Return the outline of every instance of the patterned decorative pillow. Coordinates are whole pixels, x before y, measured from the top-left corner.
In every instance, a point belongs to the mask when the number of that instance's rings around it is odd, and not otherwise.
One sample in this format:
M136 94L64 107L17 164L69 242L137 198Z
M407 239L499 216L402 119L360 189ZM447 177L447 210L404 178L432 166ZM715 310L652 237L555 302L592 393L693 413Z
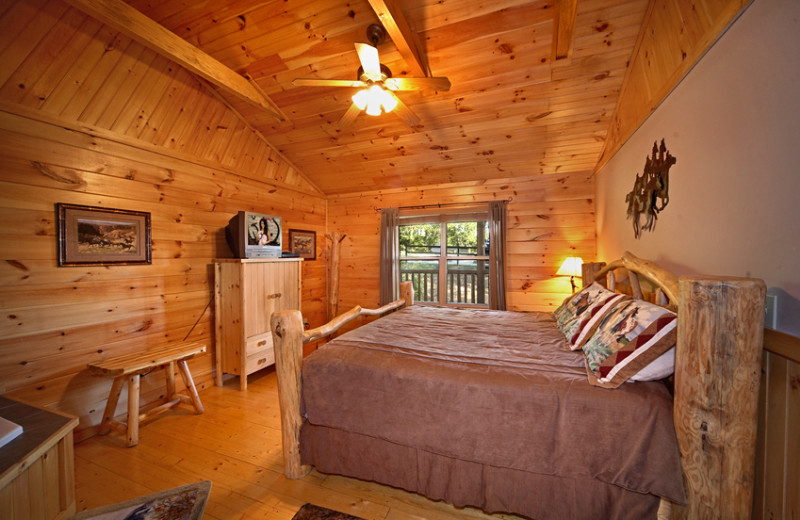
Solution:
M600 320L615 302L628 298L624 295L612 292L595 282L565 300L554 313L557 324L567 340L571 350L578 350L589 337L596 327Z
M677 316L673 312L654 304L640 300L627 300L615 303L600 322L590 339L583 347L589 381L593 385L611 388L617 387L674 347L676 343L677 333Z

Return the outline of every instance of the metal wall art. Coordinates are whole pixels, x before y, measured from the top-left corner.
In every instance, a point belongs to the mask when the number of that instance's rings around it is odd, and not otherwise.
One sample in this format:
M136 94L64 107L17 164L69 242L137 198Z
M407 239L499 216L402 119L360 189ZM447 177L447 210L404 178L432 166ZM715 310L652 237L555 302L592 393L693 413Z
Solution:
M633 219L634 236L639 239L643 230L651 231L654 229L658 213L666 207L669 201L669 168L676 163L676 159L667 150L664 139L662 139L660 147L654 142L652 157L646 157L644 172L641 176L637 173L633 189L626 197L627 206L627 218ZM645 218L644 223L640 220L643 214Z

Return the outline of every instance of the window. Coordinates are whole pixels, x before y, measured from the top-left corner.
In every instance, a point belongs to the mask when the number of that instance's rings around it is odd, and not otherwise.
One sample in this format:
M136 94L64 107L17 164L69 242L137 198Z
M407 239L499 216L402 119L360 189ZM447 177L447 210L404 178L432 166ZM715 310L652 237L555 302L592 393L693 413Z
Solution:
M400 280L413 282L415 301L442 304L480 306L489 307L489 246L490 240L488 215L485 209L480 212L427 215L401 214L399 229Z

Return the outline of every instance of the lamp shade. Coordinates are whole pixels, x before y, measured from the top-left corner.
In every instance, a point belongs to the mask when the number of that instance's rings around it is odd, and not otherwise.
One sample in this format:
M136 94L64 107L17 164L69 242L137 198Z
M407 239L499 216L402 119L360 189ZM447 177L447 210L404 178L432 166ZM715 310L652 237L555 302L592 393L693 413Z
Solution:
M556 274L556 275L567 276L582 276L582 267L583 262L582 258L578 257L567 257L561 265Z

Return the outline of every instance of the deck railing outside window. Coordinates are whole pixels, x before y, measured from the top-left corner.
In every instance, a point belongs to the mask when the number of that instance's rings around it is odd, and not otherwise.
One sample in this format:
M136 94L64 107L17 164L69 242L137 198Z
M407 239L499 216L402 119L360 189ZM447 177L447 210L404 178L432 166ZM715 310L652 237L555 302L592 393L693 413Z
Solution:
M462 270L455 272L448 272L446 290L448 303L465 304L475 304L482 305L488 303L488 295L489 277L488 270L484 269L483 284L480 283L478 270ZM401 269L401 281L412 281L414 292L414 300L420 302L438 302L438 271L414 269Z
M475 221L463 220L401 224L399 249L401 281L412 281L415 301L444 304L489 306L489 244L488 227L485 220L477 219Z
M486 305L488 301L489 276L487 261L470 259L452 260L448 259L446 267L446 282L445 291L447 303L460 304ZM439 260L430 260L429 258L440 254L440 246L416 246L401 244L401 255L403 259L400 264L401 281L411 281L414 289L414 300L420 302L439 302L439 279L440 275ZM476 256L478 248L473 246L447 246L447 256ZM414 256L427 257L428 259L415 261Z

